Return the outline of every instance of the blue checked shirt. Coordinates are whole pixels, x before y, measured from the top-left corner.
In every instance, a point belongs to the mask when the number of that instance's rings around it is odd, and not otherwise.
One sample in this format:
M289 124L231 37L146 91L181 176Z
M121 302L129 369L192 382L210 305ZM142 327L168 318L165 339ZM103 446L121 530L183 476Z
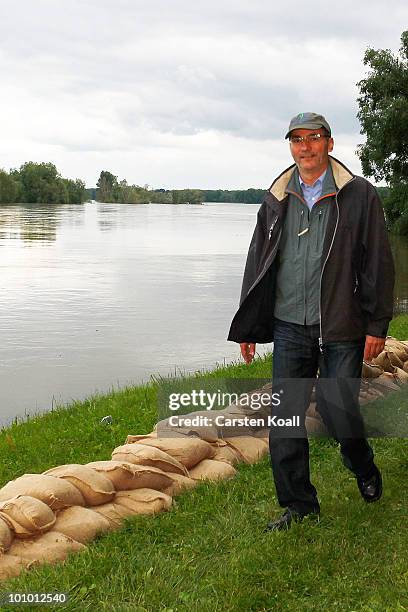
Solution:
M311 210L314 204L320 197L322 193L323 183L327 170L327 168L319 178L315 181L313 185L309 185L305 184L299 174L299 180L303 195L309 210Z

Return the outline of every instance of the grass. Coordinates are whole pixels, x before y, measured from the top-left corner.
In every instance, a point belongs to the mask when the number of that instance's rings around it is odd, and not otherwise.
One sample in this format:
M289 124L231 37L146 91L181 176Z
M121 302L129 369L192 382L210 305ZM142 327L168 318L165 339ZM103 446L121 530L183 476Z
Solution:
M406 439L374 439L373 445L384 479L384 495L380 502L368 506L360 497L353 477L341 464L336 443L327 439L312 439L310 444L312 479L319 492L322 509L321 522L296 524L288 533L264 534L263 529L268 519L280 513L275 496L268 459L254 466L240 465L236 479L218 484L204 483L177 499L171 512L154 517L136 517L127 521L125 527L90 544L87 552L70 557L63 565L39 567L1 585L0 589L24 592L64 591L70 594L70 602L58 608L66 610L163 611L203 611L240 610L247 611L402 612L408 610L408 577L406 554L408 548L407 521L408 495L406 481L408 464ZM157 383L153 383L94 398L25 422L15 423L0 433L0 484L25 472L38 472L58 464L109 458L113 448L123 442L127 434L149 432L157 419L156 405ZM236 364L219 368L211 374L197 374L198 379L212 376L266 378L271 372L271 359L267 357L248 366ZM408 316L399 316L391 323L390 334L408 339ZM103 426L99 420L109 413L113 418L113 425Z

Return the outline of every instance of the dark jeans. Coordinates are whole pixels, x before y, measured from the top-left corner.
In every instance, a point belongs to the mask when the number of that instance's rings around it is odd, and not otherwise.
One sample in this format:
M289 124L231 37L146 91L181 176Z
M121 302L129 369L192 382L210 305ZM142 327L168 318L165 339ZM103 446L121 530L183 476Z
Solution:
M283 507L290 507L301 513L316 512L320 509L316 491L310 480L309 463L309 447L305 426L305 413L309 405L313 386L316 381L317 408L331 436L339 442L343 463L357 476L365 476L373 470L373 452L365 438L365 430L359 407L358 399L365 338L355 341L325 343L321 354L319 347L319 325L305 326L289 323L275 319L273 367L273 389L283 390L281 406L273 408L272 413L285 419L294 414L299 415L301 426L295 437L288 437L271 426L269 441L271 462L279 504ZM319 379L315 380L319 370Z

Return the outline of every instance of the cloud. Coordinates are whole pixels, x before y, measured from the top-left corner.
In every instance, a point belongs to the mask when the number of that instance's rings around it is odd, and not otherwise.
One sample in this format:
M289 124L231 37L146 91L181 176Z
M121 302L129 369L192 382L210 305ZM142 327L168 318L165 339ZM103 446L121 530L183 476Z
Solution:
M292 0L282 3L250 2L236 0L188 2L184 0L146 2L125 0L77 0L12 2L5 0L0 28L0 68L2 76L1 115L3 119L0 167L18 166L28 159L53 161L67 175L84 177L89 185L95 184L101 169L117 168L115 173L131 182L173 186L241 187L264 184L266 164L272 177L288 153L282 138L290 118L299 111L316 110L327 115L345 157L360 171L354 148L362 139L356 117L357 81L364 77L363 55L366 46L399 48L400 24L406 22L407 12L404 2L393 3L393 20L383 2L345 2L331 6L329 14L323 14L320 3L312 0L305 9Z

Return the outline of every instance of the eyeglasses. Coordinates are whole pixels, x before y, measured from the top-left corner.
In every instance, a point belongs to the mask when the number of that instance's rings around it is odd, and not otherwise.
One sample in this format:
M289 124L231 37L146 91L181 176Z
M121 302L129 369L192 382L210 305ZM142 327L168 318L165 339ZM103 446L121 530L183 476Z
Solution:
M330 136L321 134L320 133L316 133L314 134L310 134L306 136L293 136L289 139L291 144L297 144L306 143L311 144L319 142L320 139L325 138L330 138Z

